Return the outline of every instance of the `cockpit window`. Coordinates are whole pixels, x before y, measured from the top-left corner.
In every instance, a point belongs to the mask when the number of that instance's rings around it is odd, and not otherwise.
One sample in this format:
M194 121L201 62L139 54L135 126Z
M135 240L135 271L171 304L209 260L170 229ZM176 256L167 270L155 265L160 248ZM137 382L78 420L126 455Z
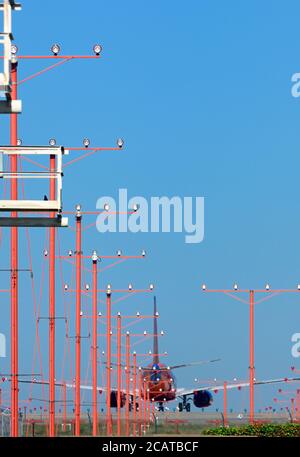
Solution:
M155 383L160 381L162 377L161 370L159 364L153 364L152 367L152 371L150 375L150 380Z

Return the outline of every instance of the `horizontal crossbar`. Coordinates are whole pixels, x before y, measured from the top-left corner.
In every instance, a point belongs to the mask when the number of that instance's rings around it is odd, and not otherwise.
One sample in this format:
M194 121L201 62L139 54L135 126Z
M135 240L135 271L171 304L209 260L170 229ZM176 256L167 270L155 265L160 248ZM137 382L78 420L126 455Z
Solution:
M69 151L61 146L18 146L0 145L0 152L9 155L13 154L20 155L60 155L60 154L64 155L68 155Z
M38 211L53 212L53 211L57 212L61 211L60 204L58 200L0 200L0 211L4 212L13 211Z

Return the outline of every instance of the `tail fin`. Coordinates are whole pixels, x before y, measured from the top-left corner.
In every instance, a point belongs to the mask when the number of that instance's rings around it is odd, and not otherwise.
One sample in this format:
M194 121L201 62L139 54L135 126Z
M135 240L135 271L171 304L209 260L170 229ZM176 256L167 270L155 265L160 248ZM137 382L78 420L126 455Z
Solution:
M153 365L158 364L159 364L159 358L158 339L157 320L157 311L156 300L156 296L154 296L154 316L153 335Z

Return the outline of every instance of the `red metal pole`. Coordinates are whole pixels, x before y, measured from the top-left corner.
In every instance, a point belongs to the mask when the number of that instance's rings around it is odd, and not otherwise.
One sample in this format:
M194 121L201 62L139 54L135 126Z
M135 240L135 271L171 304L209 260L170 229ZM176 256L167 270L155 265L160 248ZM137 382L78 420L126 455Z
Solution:
M297 389L296 394L296 418L298 422L300 415L300 389Z
M143 385L143 390L144 394L143 403L143 409L144 429L144 434L146 431L146 409L147 393L146 381L144 378Z
M154 420L156 419L154 419L155 413L155 403L153 398L151 404L152 411L152 415Z
M150 392L148 387L147 392L147 399L148 415L148 426L150 426L151 415L151 411L150 396Z
M81 259L82 255L81 244L81 224L82 220L81 207L78 205L76 209L76 346L75 350L76 354L76 364L75 387L75 436L80 436L80 394L81 372L81 315L80 317L81 309Z
M106 422L107 428L107 435L110 436L112 435L111 411L111 291L108 287L107 292L107 298L106 302L107 306L107 394L106 398L107 418Z
M93 397L93 436L97 436L98 428L97 398L97 321L98 317L97 306L97 265L98 257L96 252L94 250L92 257L92 265L93 287L92 295L93 301L93 309L92 313L93 317L93 321L92 350L92 364L93 366L92 371Z
M63 388L63 431L66 432L66 428L67 414L67 402L66 387L66 383L64 383Z
M122 315L118 314L117 321L117 435L121 437L121 316Z
M295 417L295 400L293 397L291 400L291 413L292 421L294 421Z
M11 379L11 437L18 437L18 229L12 226L11 231ZM17 114L14 113L10 115L10 142L12 146L17 146ZM11 99L16 101L17 97L17 62L11 63L11 80L12 84ZM17 178L11 178L11 185L10 194L12 200L18 200L18 185ZM18 159L16 155L11 155L10 160L10 170L12 173L16 173L18 168L17 163ZM11 217L17 217L17 212L12 212Z
M142 436L142 373L140 367L139 370L138 380L139 388L139 435Z
M224 426L225 428L227 425L227 383L228 382L224 381L224 385L223 408Z
M130 434L129 412L130 404L130 334L127 330L126 335L126 436L129 436Z
M133 355L133 436L136 436L136 372L137 368L136 363L136 353L134 350Z
M254 380L255 376L254 355L254 291L250 289L250 299L249 303L250 307L250 361L249 368L250 376L249 383L250 405L250 424L254 424Z
M52 226L49 230L49 437L55 437L55 247L56 229ZM56 196L56 183L54 178L50 178L50 200L55 200ZM55 172L56 160L55 155L50 155L50 172ZM55 217L55 213L51 213L51 217Z

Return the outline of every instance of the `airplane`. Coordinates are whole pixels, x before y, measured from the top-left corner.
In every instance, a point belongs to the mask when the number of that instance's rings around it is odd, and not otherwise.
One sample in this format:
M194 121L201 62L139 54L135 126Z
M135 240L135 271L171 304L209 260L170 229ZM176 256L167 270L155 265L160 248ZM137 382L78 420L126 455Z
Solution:
M175 400L177 396L177 390L176 379L172 371L179 368L189 367L190 366L216 362L221 359L216 359L205 361L194 362L190 363L171 366L166 366L160 362L159 358L158 337L157 318L158 314L157 309L156 298L154 295L154 310L153 317L154 315L153 332L153 359L151 364L141 370L141 376L144 382L141 384L147 386L150 401L158 403L158 411L164 411L164 403ZM147 393L142 390L141 395L144 399ZM190 404L186 403L188 412L190 409Z
M139 368L139 375L142 379L142 386L146 385L147 392L147 396L151 402L158 403L158 410L163 412L165 403L176 399L176 394L177 390L176 383L176 379L172 371L176 369L196 365L200 365L219 361L221 359L215 359L211 360L194 362L185 364L171 366L167 366L161 363L159 359L158 336L157 320L158 314L157 310L156 297L154 297L153 326L153 342L152 361L148 366ZM142 388L141 392L135 391L137 392L130 391L129 406L130 411L134 408L139 409L139 397L146 399L146 393ZM117 408L118 404L118 398L117 391L112 390L110 399L111 407ZM121 391L120 406L123 407L126 403L126 391ZM187 405L187 410L189 410L189 405ZM110 365L116 365L114 362ZM129 368L134 369L132 365Z
M156 297L154 297L153 351L152 356L153 356L152 363L147 366L140 369L140 375L143 381L141 384L147 386L147 393L151 402L158 403L157 410L163 412L166 403L179 399L178 408L179 412L185 411L190 412L192 403L197 408L205 408L211 406L213 402L213 394L224 389L224 385L203 386L196 388L178 388L173 370L180 368L205 364L219 361L221 359L215 359L171 366L167 366L161 363L159 359L158 336L157 319L158 315L156 301ZM146 393L142 388L142 392L129 390L129 411L134 408L139 409L139 399L146 399ZM255 380L253 385L262 385L278 383L300 381L300 377L288 378L286 377L259 381ZM118 404L117 400L118 398L117 391L112 389L110 395L110 407L117 408ZM226 389L240 389L244 387L249 387L250 382L241 382L239 383L227 384ZM19 379L20 383L50 384L48 380L40 381L34 378L33 380L28 380ZM120 407L123 408L126 404L126 391L122 388L120 399ZM65 386L71 389L75 389L75 384L55 381L56 386ZM80 389L89 390L94 388L90 385L80 385ZM97 386L97 390L101 393L106 391L106 387ZM129 368L133 369L133 365ZM11 380L7 378L5 380Z
M215 359L171 366L166 366L159 361L157 318L158 314L157 312L156 297L154 297L154 313L153 336L153 362L147 367L142 369L141 376L147 387L150 401L158 403L157 411L164 411L164 406L167 402L179 399L178 408L179 412L185 411L190 412L192 403L197 408L205 408L211 406L213 402L213 393L224 389L224 385L214 386L205 386L195 389L177 388L176 381L172 371L176 369L220 361L220 359ZM271 384L276 383L296 381L300 381L300 378L280 378L262 381L254 381L255 385ZM249 382L226 384L227 389L241 388L249 386ZM138 393L131 393L131 406L138 398ZM145 393L143 390L140 395L145 399ZM124 396L124 405L126 400Z

